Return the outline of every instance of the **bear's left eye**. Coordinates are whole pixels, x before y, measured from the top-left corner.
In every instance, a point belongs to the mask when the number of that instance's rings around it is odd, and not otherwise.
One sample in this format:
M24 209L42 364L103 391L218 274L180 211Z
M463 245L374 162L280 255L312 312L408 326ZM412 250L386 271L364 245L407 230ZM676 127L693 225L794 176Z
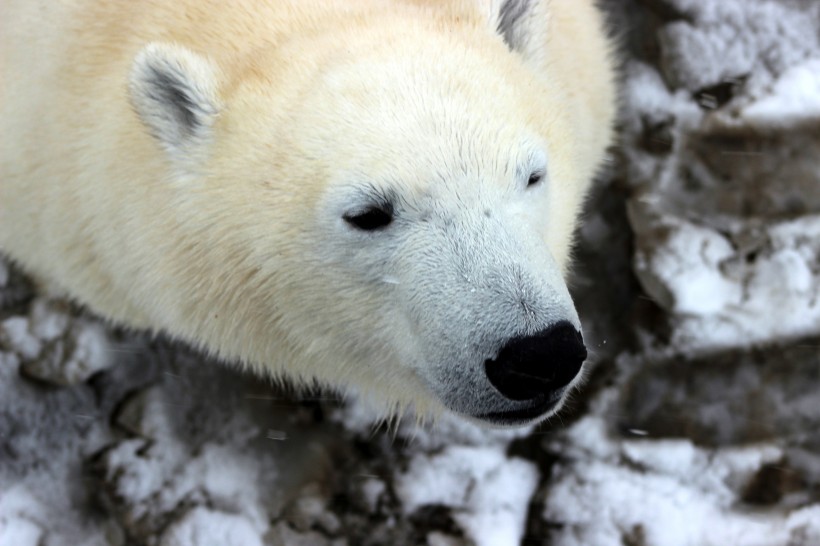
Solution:
M385 227L391 223L393 219L393 213L392 206L388 205L372 206L361 212L353 214L346 214L342 217L346 222L360 230L369 231L377 230Z
M543 171L533 171L530 175L528 180L527 187L531 187L536 185L542 181L544 177Z

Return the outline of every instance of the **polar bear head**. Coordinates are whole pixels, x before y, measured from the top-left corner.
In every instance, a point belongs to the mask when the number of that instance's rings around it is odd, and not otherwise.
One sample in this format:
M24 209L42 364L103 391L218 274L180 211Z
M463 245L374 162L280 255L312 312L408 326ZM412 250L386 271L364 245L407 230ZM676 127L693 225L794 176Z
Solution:
M278 47L256 51L253 58L223 60L171 44L149 44L134 61L130 87L131 105L169 158L176 215L195 248L179 267L192 303L189 319L168 328L224 357L304 381L317 380L370 396L396 412L411 404L422 415L445 408L481 422L504 425L531 423L554 413L578 379L586 356L579 320L564 279L576 213L601 151L584 152L577 108L567 87L571 75L550 73L548 56L534 45L546 46L546 2L508 1L469 11L392 7L369 18L352 16Z

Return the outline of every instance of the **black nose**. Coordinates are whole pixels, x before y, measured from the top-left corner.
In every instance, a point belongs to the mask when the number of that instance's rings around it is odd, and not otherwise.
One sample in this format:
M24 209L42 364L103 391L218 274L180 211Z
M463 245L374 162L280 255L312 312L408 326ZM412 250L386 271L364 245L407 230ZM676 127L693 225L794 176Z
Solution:
M496 358L485 360L485 371L490 382L502 394L513 401L529 400L558 390L568 385L578 374L587 355L581 334L572 324L566 321L561 321L534 335L511 340L501 350Z

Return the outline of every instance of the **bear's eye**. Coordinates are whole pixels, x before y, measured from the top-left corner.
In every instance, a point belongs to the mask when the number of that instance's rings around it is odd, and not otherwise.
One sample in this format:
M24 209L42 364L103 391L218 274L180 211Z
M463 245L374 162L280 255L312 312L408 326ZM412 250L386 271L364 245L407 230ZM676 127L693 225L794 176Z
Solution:
M392 206L388 205L372 206L361 212L353 214L346 214L342 217L346 222L360 230L369 231L377 230L385 227L391 223L393 219L393 213Z
M544 174L542 171L535 171L530 174L528 181L527 187L531 187L536 185L542 181Z

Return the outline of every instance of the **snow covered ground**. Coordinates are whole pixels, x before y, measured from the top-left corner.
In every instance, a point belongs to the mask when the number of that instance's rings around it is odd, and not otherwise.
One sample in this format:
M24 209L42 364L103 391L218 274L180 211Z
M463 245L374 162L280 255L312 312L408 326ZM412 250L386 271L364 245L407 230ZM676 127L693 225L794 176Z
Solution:
M625 49L621 143L590 201L580 240L574 286L595 363L587 385L564 413L534 430L486 431L451 417L423 427L406 420L388 427L354 401L342 403L331 393L295 393L214 363L177 344L118 331L66 303L39 296L20 273L0 259L0 546L89 546L143 544L154 546L359 545L501 546L522 544L663 546L692 545L804 546L820 544L820 4L814 0L605 0Z

